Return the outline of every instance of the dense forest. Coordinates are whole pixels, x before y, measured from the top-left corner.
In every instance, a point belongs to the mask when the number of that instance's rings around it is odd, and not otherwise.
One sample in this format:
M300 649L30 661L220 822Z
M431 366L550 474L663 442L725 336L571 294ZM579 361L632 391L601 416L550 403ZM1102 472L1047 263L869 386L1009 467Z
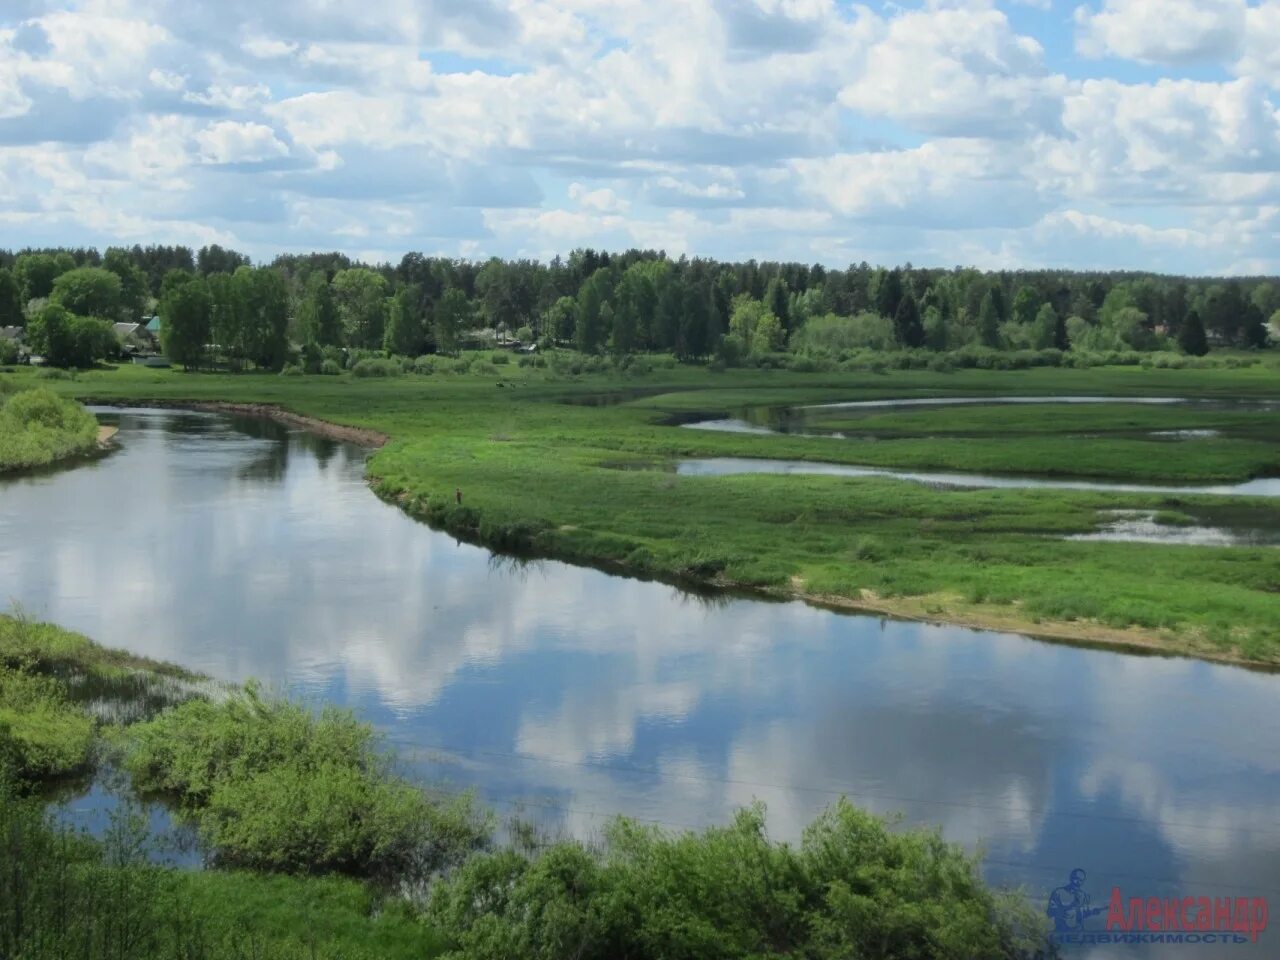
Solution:
M379 351L409 357L501 342L569 347L619 358L651 350L733 366L781 354L841 358L854 351L1173 351L1200 357L1214 347L1264 348L1280 325L1280 280L1193 278L1132 273L1043 270L984 272L975 269L877 268L863 263L841 270L795 263L726 262L636 250L615 254L586 249L545 263L529 260L464 261L407 253L398 264L361 264L340 253L289 254L255 268L248 256L213 245L195 251L184 246L0 251L0 326L26 327L22 339L55 366L87 366L120 348L112 324L160 316L165 354L183 366L279 369L294 362L314 371L353 352Z

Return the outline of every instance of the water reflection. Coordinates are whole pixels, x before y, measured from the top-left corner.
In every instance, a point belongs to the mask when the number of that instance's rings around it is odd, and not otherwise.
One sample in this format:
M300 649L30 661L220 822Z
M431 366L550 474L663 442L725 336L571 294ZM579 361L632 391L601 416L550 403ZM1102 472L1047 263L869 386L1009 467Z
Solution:
M856 477L891 477L935 486L961 488L1041 489L1151 493L1280 497L1280 478L1258 478L1237 483L1202 485L1137 484L1101 481L1076 481L1002 475L894 469L835 464L818 461L753 458L715 457L682 459L676 463L676 473L698 476L726 476L744 474L788 474Z
M551 562L513 564L414 523L367 491L359 450L259 421L172 412L122 412L119 453L81 469L0 485L0 584L30 612L142 654L176 661L230 681L254 676L314 698L353 705L381 727L415 774L477 789L483 797L579 835L592 834L614 812L690 827L724 820L736 805L763 798L777 835L795 838L804 823L843 791L877 811L902 810L912 822L939 824L949 838L986 847L991 876L1047 890L1076 865L1087 868L1100 891L1117 882L1139 894L1279 895L1280 853L1280 678L1186 660L1121 655L1047 645L1019 637L839 615L798 604L719 598L712 604L680 590Z

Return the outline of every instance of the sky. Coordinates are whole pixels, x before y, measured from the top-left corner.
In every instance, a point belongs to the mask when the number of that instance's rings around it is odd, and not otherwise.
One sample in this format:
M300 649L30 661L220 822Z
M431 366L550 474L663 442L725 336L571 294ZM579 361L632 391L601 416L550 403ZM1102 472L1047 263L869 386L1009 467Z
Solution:
M819 0L0 0L0 247L171 243L228 245L264 261L281 252L339 250L366 260L395 262L408 250L453 257L551 257L579 247L664 249L670 254L803 262L1131 269L1198 274L1280 274L1280 0L946 0L861 4Z

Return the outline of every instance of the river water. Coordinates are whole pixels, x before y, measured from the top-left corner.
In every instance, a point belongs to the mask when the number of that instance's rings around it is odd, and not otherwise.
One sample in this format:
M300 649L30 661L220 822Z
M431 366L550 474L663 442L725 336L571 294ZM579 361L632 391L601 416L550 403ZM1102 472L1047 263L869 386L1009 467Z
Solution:
M1265 896L1280 906L1280 676L1189 660L1080 649L1009 635L842 615L794 603L694 596L671 587L552 562L513 564L427 528L374 497L362 480L363 451L263 421L194 412L101 411L119 430L120 451L84 467L0 482L0 595L34 615L80 631L100 641L237 681L252 677L310 699L350 705L383 730L414 776L475 790L501 814L519 812L549 827L588 837L618 811L678 828L724 822L738 805L764 800L775 836L796 838L806 821L843 792L863 806L941 828L947 838L984 849L989 879L1023 884L1038 902L1081 866L1095 902L1105 903L1115 885L1128 896ZM1255 947L1232 947L1224 957L1280 954L1280 929Z

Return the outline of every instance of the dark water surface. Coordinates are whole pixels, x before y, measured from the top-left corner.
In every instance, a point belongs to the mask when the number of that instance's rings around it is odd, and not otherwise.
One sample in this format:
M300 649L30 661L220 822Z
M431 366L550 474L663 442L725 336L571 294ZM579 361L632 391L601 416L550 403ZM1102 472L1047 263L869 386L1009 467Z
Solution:
M776 835L795 839L806 822L843 792L875 811L902 811L909 822L939 825L949 839L984 847L991 879L1024 883L1039 902L1078 866L1097 904L1118 884L1128 896L1267 896L1280 916L1280 676L1186 660L1077 649L1006 635L841 615L793 603L698 599L672 588L556 563L512 564L418 524L374 497L362 480L362 451L262 421L169 411L111 411L100 417L121 427L117 454L77 469L0 483L0 597L100 641L237 681L253 677L311 698L351 705L383 729L417 776L473 787L502 814L516 810L577 835L591 835L616 811L680 827L724 822L736 806L763 799ZM1221 956L1280 956L1280 928L1256 947L1232 947ZM1145 955L1219 956L1212 947L1184 947Z

